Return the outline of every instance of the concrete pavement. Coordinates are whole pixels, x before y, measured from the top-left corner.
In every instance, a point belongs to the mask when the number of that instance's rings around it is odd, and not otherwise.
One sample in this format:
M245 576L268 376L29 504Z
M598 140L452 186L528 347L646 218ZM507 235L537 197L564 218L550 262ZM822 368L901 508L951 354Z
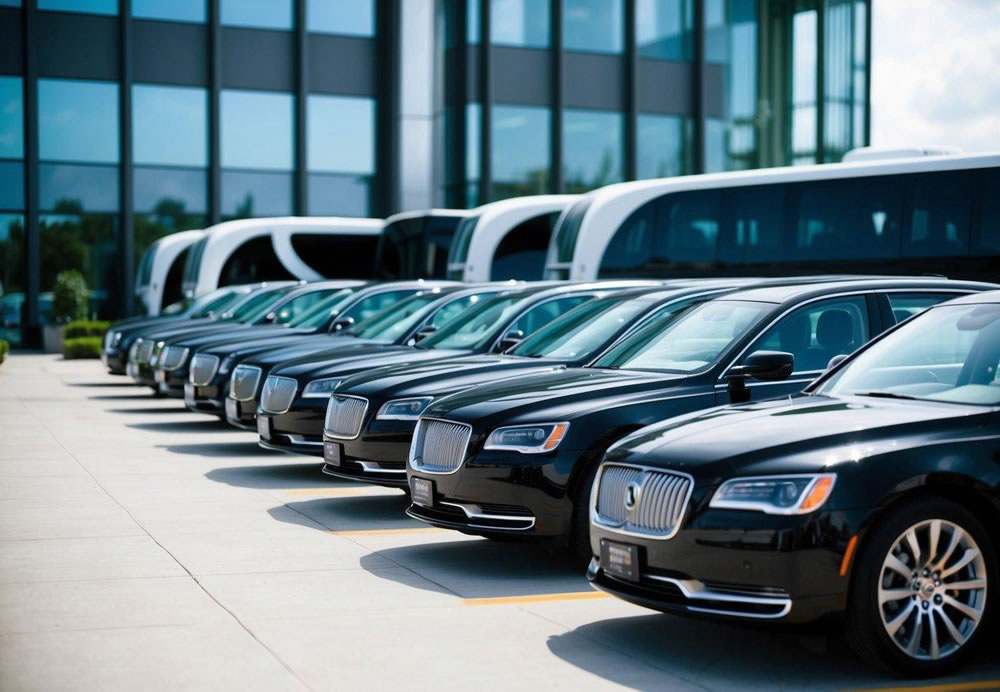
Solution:
M403 493L329 479L319 472L319 461L260 450L253 434L231 429L210 417L188 413L179 401L155 399L125 378L106 376L95 361L64 361L52 356L17 354L0 366L0 690L215 689L317 690L382 688L491 689L558 687L570 689L834 689L902 686L903 682L861 666L837 639L659 615L589 590L581 566L539 545L496 543L429 528L405 517ZM985 653L954 682L1000 685L1000 662Z

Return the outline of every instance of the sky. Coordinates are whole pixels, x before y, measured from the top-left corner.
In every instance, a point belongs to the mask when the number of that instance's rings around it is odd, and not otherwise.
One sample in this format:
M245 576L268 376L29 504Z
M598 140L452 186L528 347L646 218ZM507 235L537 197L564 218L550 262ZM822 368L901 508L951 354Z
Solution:
M969 152L1000 151L1000 0L873 0L872 73L872 146L884 147L920 145L955 145Z

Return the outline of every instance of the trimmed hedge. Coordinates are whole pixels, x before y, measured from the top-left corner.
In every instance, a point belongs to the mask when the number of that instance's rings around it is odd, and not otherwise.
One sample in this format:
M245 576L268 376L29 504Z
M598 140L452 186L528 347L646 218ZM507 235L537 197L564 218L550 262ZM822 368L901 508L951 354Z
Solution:
M0 365L4 362L6 355L9 351L10 347L9 343L5 340L0 339Z
M103 337L111 322L101 321L75 321L67 324L63 329L63 339L74 339L84 337Z
M89 336L87 337L81 337L65 339L63 343L64 355L65 359L84 359L99 358L102 346L102 337Z

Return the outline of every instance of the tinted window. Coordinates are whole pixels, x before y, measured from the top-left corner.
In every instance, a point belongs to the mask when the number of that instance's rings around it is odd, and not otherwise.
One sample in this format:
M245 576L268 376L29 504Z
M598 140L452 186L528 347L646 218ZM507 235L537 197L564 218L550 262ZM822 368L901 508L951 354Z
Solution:
M621 53L623 48L623 26L624 20L622 0L562 0L564 4L563 9L563 25L564 43L566 50L586 52Z
M326 322L332 314L343 306L355 292L355 288L344 288L325 298L297 317L288 324L292 327L303 328L317 328Z
M373 36L375 20L374 15L374 0L307 0L307 24L309 32L326 33L359 36Z
M233 171L222 171L222 212L226 219L260 216L281 216L290 215L292 208L292 177L290 173Z
M22 158L24 138L23 133L22 79L18 77L0 76L0 158Z
M294 233L291 238L292 247L298 256L309 266L326 278L366 278L370 276L378 239L377 235L341 235L310 233Z
M869 340L869 324L867 307L864 295L823 301L799 308L783 318L771 328L748 349L747 354L760 350L791 352L795 358L794 373L824 370L834 356L851 353Z
M500 242L494 254L490 276L491 280L537 280L542 278L545 260L545 255L550 239L552 226L558 216L558 211L537 216L522 223L509 231Z
M566 190L570 192L585 192L623 179L622 167L624 147L624 115L618 112L576 109L566 109L564 113L563 143Z
M205 0L131 0L132 16L138 18L155 19L201 23L205 21L206 12L205 5Z
M599 276L604 276L625 273L629 270L640 270L651 262L653 250L653 237L656 214L656 201L647 203L634 212L617 230L606 248L599 267Z
M555 256L549 260L564 263L572 262L579 231L587 211L592 202L591 197L586 197L572 204L562 217L554 230L554 241Z
M590 301L577 307L533 333L511 351L511 355L526 357L545 357L571 360L585 357L627 327L639 313L649 306L649 301L644 299L623 300L615 297Z
M388 291L365 297L344 311L340 318L353 318L356 323L363 321L383 310L413 294L415 290L406 290Z
M484 301L464 312L456 319L444 326L437 332L418 343L419 348L466 349L473 349L486 346L493 340L497 328L505 324L518 310L518 303L523 300L523 296L507 294Z
M74 12L113 15L118 14L118 4L117 0L38 0L38 9L47 10L57 10Z
M719 193L715 191L695 191L667 195L655 205L656 213L652 238L654 259L662 263L703 263L715 261L720 222Z
M481 302L496 295L496 292L487 292L453 300L438 310L430 320L430 324L439 328L454 319L466 310L471 308Z
M547 192L548 187L550 143L551 113L547 107L501 105L497 104L492 107L492 152L491 161L493 181L493 199L499 199Z
M413 325L424 317L429 305L441 299L440 294L428 292L422 294L414 295L399 301L374 315L351 329L351 335L364 339L372 339L382 343L392 343L410 331Z
M138 164L202 167L207 165L208 155L207 123L208 101L207 90L201 88L136 85L132 87L133 135L134 162Z
M969 232L971 199L970 190L971 179L965 172L909 176L908 193L909 200L903 237L903 256L932 256L967 255L969 248Z
M556 318L590 299L594 296L584 295L586 296L575 296L546 301L529 309L514 322L507 331L508 333L517 330L526 335L532 334Z
M24 207L24 165L22 161L0 161L0 209L20 209Z
M981 203L979 215L979 230L977 246L977 254L1000 254L1000 169L994 168L978 171L974 174L979 180L979 188L978 192Z
M491 0L491 40L492 44L525 47L545 48L549 46L550 21L549 3L536 0Z
M106 82L54 79L39 79L38 84L38 134L40 159L64 162L117 163L119 159L119 145L118 84Z
M293 95L285 93L239 90L223 90L220 95L221 159L223 167L275 170L291 170L293 159L292 133Z
M292 0L220 0L221 23L227 25L279 29L291 29L293 25Z
M223 266L219 279L218 286L275 280L295 279L280 261L275 252L270 235L263 235L246 241L232 253Z
M785 256L785 185L772 185L720 191L720 207L723 223L719 236L718 251L720 261L735 263L769 263L782 260Z
M635 19L636 36L640 54L643 58L655 58L673 60L690 60L692 55L692 32L694 17L693 4L692 0L636 0Z
M187 255L190 251L190 246L181 251L174 260L168 270L163 287L162 306L169 305L182 300L182 275Z
M372 176L356 174L309 173L307 180L309 194L308 207L310 215L365 217L371 215Z
M200 263L210 237L207 235L199 240L192 246L191 251L185 262L183 277L185 282L196 282L200 271Z
M460 223L456 232L449 252L448 261L449 265L454 264L464 264L467 258L469 249L479 217L480 216L476 215L467 217Z
M332 288L311 291L307 293L290 298L278 308L275 322L281 324L288 323L303 315L317 305L338 291Z
M886 295L889 301L895 322L900 322L921 312L927 308L947 300L957 297L960 294L952 293L906 293L888 292Z

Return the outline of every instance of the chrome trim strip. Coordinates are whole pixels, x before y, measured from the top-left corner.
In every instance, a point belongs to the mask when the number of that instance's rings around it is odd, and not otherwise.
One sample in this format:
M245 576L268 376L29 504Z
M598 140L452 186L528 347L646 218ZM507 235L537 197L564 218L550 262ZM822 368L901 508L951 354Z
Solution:
M535 517L489 514L482 512L480 506L473 503L464 503L440 501L439 504L455 507L461 509L469 519L482 519L499 521L520 522L522 523L527 522L528 526L518 527L502 527L469 525L485 529L516 530L528 530L534 527L535 523Z
M295 445L310 446L323 446L323 441L311 441L305 439L304 435L281 433L274 433L277 434L283 434L288 437L291 443Z
M655 575L645 574L648 579L675 585L687 599L709 601L721 603L741 603L749 605L766 605L781 606L781 610L775 614L763 614L735 612L719 609L688 605L687 607L696 612L729 615L759 619L777 619L785 616L790 612L793 600L789 597L777 597L741 596L712 590L703 583L697 580L681 580Z
M694 478L689 474L670 469L618 462L607 462L600 465L591 491L590 514L590 520L592 524L606 531L628 536L653 540L668 540L674 537L679 531L685 520L695 485ZM660 534L632 531L600 521L597 509L597 501L599 493L600 482L603 476L604 469L609 466L615 466L635 469L642 472L665 473L688 479L687 491L683 499L681 512L675 525L669 534Z
M401 469L389 469L381 467L378 462L359 460L351 460L356 463L360 464L365 472L373 473L388 474L405 475L406 471L405 467Z

